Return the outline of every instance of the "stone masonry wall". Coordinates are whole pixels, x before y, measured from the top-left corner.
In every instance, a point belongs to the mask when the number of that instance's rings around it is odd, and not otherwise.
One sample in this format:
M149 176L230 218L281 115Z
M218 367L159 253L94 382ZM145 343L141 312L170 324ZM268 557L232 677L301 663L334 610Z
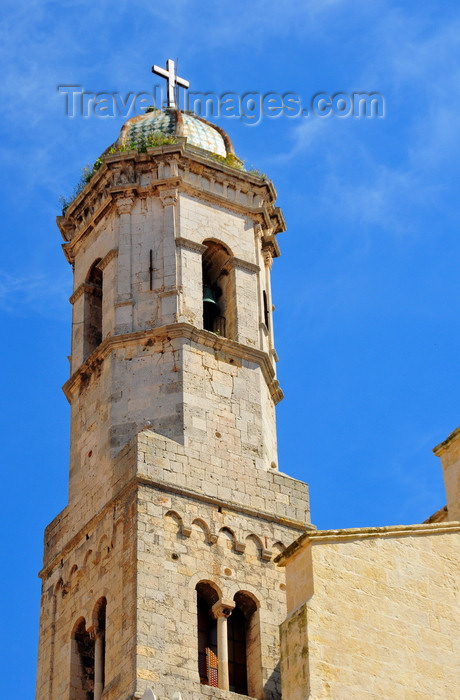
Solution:
M441 524L432 525L319 532L305 537L299 548L287 557L288 617L282 626L281 639L283 700L365 700L391 698L395 700L451 700L460 686L460 646L459 637L460 611L458 590L460 577L460 526Z
M84 617L86 630L92 626L96 603L103 597L107 599L106 622L106 683L104 700L116 700L132 697L135 689L136 557L136 503L135 490L131 489L88 523L73 538L63 543L61 537L67 535L65 518L59 519L55 526L59 538L49 529L45 546L48 556L42 575L42 590L39 651L36 700L63 700L69 698L71 677L71 638L77 622Z
M306 486L278 473L261 472L253 467L245 474L238 462L208 454L206 461L166 439L147 431L138 438L138 469L144 485L139 491L138 550L138 638L137 671L139 695L149 686L163 700L180 690L184 700L197 700L212 691L212 698L234 698L234 694L200 686L198 673L196 584L201 581L212 582L225 600L231 600L238 591L248 591L259 603L260 645L263 683L256 697L271 700L280 699L279 654L279 625L286 615L284 573L274 562L274 558L296 538L307 515Z
M259 603L262 676L266 700L280 698L278 626L286 614L284 573L272 560L307 527L309 519L307 486L273 470L266 472L253 467L246 469L229 455L227 459L189 448L148 430L135 436L113 461L113 482L105 487L102 479L95 490L104 492L104 504L98 509L92 501L93 515L85 521L85 511L69 507L46 528L38 691L37 700L60 700L68 696L70 673L70 637L78 618L84 617L88 627L95 604L101 596L107 597L106 668L105 700L140 698L149 685L162 700L181 688L184 700L197 700L205 695L223 700L237 695L200 686L197 666L196 583L211 580L230 601L237 591L249 591Z

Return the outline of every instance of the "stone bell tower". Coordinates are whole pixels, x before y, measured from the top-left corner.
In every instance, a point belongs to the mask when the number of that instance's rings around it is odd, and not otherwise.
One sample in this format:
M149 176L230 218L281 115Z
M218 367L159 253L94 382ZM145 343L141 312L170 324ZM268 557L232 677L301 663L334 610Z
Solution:
M309 525L307 486L277 471L275 405L282 397L275 371L270 274L272 261L279 253L275 235L285 228L272 182L244 170L226 133L206 121L171 107L127 120L116 143L98 160L91 179L58 220L65 254L74 271L71 373L63 389L71 405L69 503L45 531L37 700L127 700L155 696L157 700L248 697L280 699L278 626L285 617L284 573L272 560Z

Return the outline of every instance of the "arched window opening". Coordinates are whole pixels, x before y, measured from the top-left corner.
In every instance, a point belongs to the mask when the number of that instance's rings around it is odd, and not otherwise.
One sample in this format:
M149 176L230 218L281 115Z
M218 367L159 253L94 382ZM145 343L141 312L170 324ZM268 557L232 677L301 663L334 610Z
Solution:
M93 618L94 620L94 631L93 635L94 641L94 700L100 700L102 696L102 692L105 685L105 652L106 608L107 602L105 596L98 601L96 605Z
M94 700L94 642L86 628L85 620L82 618L77 624L74 630L71 641L71 659L70 700Z
M207 330L229 338L236 338L236 315L234 271L229 264L232 254L220 243L213 241L204 241L206 248L202 258L203 308L203 328Z
M248 695L247 675L246 624L245 616L237 606L228 619L228 648L229 670L229 684L230 690L243 695Z
M102 312L103 290L103 275L102 271L98 266L100 259L93 263L93 264L88 274L85 285L84 318L84 343L83 354L85 360L98 346L102 340Z
M259 612L257 603L250 593L239 592L234 596L235 608L228 620L229 685L231 690L242 695L248 695L252 697L261 697L262 689L262 665L260 639Z
M219 595L209 583L205 582L201 582L196 585L197 597L198 644L198 667L201 684L218 687L217 633L217 621L213 617L211 613L211 609L214 603L218 601Z

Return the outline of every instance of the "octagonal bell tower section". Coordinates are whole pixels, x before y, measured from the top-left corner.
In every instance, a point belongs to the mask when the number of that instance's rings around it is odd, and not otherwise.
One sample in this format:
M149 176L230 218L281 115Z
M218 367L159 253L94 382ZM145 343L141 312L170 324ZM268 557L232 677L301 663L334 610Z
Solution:
M274 470L277 464L275 405L282 397L275 373L276 354L273 337L270 271L273 258L279 255L276 234L285 229L282 214L275 204L276 193L270 180L244 171L225 132L204 121L173 109L152 113L127 121L118 140L105 154L90 180L57 223L65 240L64 251L74 270L71 376L64 389L71 406L71 445L69 503L91 504L93 513L99 497L107 500L107 489L115 489L120 476L113 467L113 459L134 435L147 428L180 444L191 453L228 454L244 469ZM104 496L97 489L104 484Z

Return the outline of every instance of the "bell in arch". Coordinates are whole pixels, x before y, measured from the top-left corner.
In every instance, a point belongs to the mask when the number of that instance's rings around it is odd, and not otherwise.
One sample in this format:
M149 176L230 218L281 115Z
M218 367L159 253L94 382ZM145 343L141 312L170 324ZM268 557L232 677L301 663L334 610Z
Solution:
M209 286L205 285L203 287L203 305L207 304L214 305L215 310L218 311L219 309L219 305L215 298L216 294L214 290Z
M205 283L203 286L203 325L204 329L214 332L216 328L214 328L216 319L220 316L220 306L216 299L219 293L209 285Z

